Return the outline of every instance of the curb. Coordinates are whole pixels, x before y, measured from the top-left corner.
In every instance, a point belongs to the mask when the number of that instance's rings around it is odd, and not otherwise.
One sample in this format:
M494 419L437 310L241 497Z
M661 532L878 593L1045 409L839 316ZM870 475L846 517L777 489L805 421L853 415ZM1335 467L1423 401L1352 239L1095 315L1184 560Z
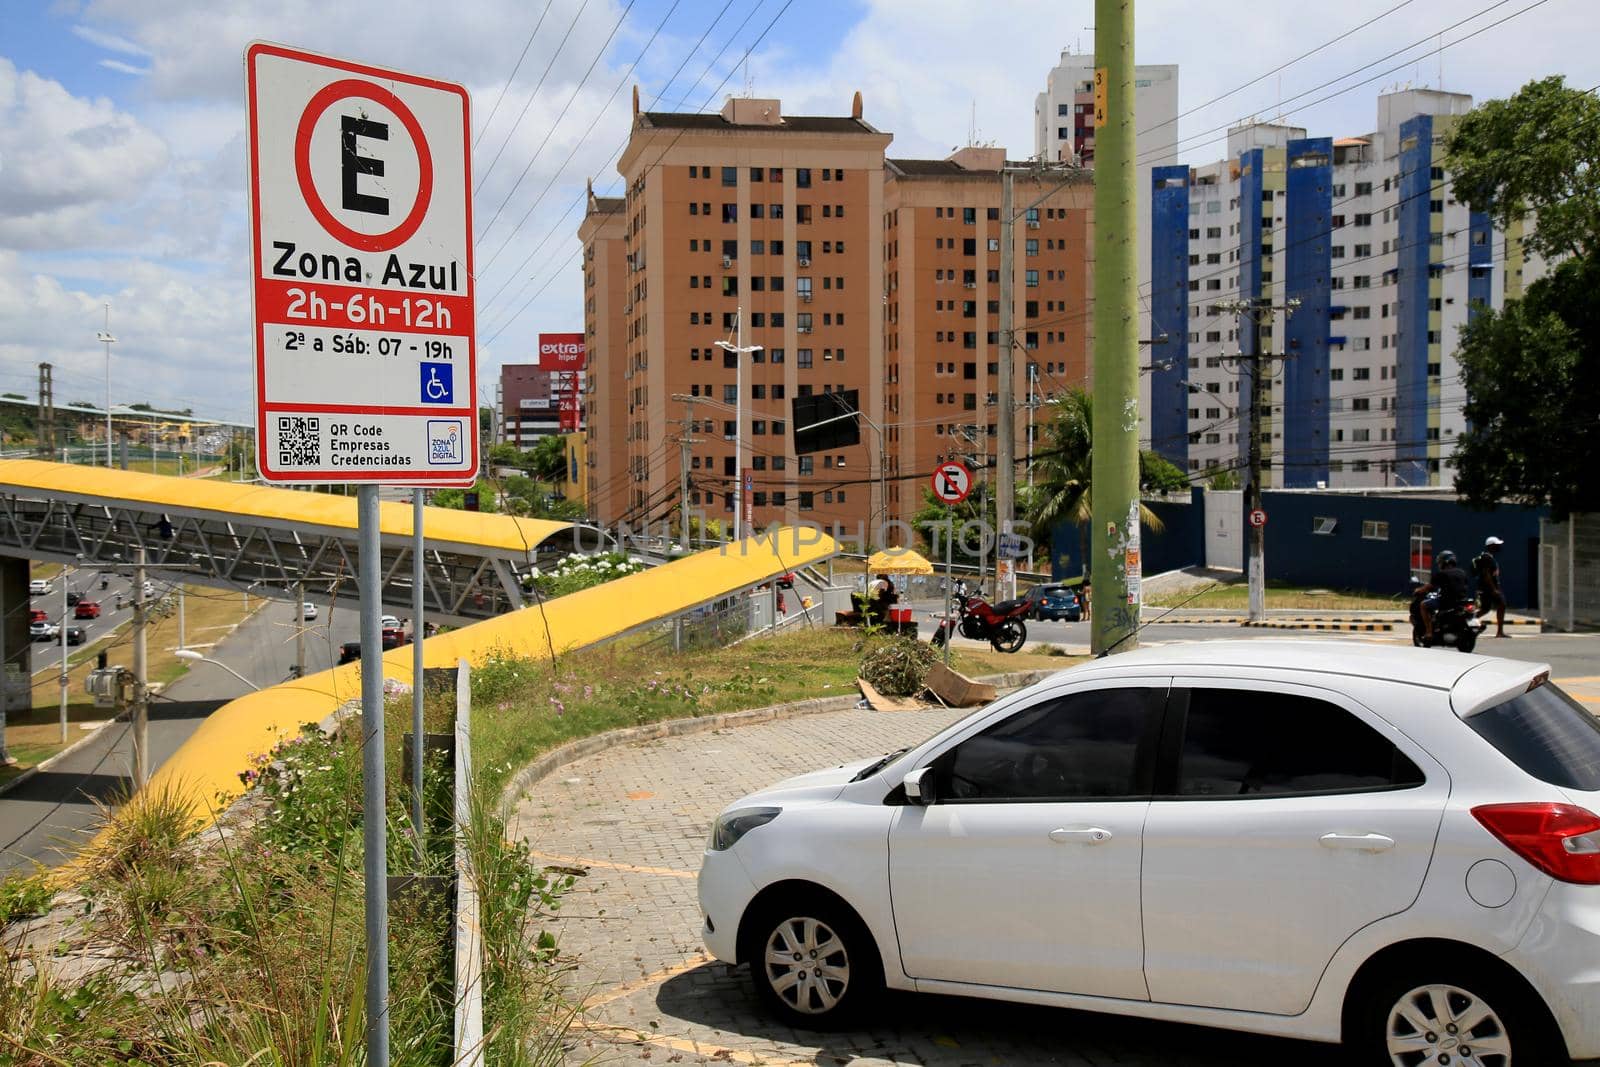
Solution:
M1238 624L1243 627L1288 630L1306 630L1340 632L1393 632L1398 624L1387 622L1367 623L1328 621L1281 621L1267 620L1260 622L1243 621Z
M5 796L42 771L50 769L53 765L79 750L93 740L103 731L116 723L126 721L127 713L104 721L59 752L8 781L0 785L0 798Z
M665 720L637 727L617 729L568 742L540 756L517 771L502 789L499 804L499 815L507 824L513 819L516 804L531 787L557 770L582 758L624 745L708 731L853 709L861 700L859 692L837 696L811 698L785 704L705 716ZM986 676L975 680L1006 691L1020 688L1050 675L1052 671L1035 670Z

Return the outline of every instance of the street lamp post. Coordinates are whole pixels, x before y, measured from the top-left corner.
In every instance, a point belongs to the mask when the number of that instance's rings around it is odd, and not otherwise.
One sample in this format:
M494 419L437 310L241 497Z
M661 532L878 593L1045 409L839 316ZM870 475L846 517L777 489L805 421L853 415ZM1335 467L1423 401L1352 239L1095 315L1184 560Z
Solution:
M744 346L743 341L742 306L737 308L735 317L736 339L734 343L718 340L716 346L734 354L736 364L735 443L735 490L733 504L733 538L736 542L742 538L744 480L743 461L743 440L744 432L743 409L743 367L745 355L763 350L763 346L758 345Z
M96 333L96 339L105 345L106 361L106 390L105 399L106 433L105 437L106 465L108 469L113 466L112 449L111 384L111 345L118 340L109 331L110 303L105 303L105 329Z
M191 663L206 663L217 667L232 675L253 691L260 691L261 687L249 680L232 668L217 660L209 658L196 650L185 648L178 648L173 651L173 655L177 658Z

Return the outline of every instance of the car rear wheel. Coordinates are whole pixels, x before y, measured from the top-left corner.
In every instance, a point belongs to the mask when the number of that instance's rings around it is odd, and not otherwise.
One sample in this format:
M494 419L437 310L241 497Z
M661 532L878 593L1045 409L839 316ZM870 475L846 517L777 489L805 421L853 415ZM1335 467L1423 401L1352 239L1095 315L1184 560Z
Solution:
M1360 1053L1355 1064L1391 1067L1451 1064L1461 1067L1531 1067L1567 1063L1563 1045L1548 1019L1526 991L1491 973L1457 972L1456 967L1440 967L1439 972L1387 978L1375 983L1354 1023L1358 1033L1345 1035Z
M742 956L747 957L756 994L768 1010L791 1026L809 1029L830 1029L851 1023L883 987L882 969L869 931L849 909L824 895L812 900L792 896L775 902L754 917Z

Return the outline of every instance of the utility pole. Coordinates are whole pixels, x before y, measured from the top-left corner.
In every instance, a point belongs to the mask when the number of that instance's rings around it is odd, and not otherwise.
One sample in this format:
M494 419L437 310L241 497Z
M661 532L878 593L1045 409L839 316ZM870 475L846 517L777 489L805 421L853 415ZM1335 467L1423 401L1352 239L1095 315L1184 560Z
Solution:
M725 341L717 341L716 346L734 354L736 366L735 445L735 469L733 507L733 541L742 540L743 520L744 473L743 464L744 416L743 368L746 354L761 351L763 346L757 345L745 346L743 342L743 319L742 306L736 309L735 319L736 339L732 345Z
M1094 96L1095 137L1094 206L1094 288L1093 419L1091 573L1096 610L1092 614L1091 649L1097 653L1136 648L1141 596L1140 509L1138 493L1138 374L1134 88L1134 21L1132 0L1096 0Z
M106 423L106 465L108 469L113 468L113 460L111 455L112 443L111 390L111 346L117 340L109 331L110 305L108 301L104 306L105 312L105 328L97 333L96 340L105 345L106 377L105 409ZM122 467L127 469L126 452L124 451Z
M55 451L54 414L52 364L42 362L39 366L38 407L38 449L41 454L50 458L59 458L54 455Z
M305 669L305 608L306 604L304 580L296 582L297 617L295 624L295 661L297 678L303 677ZM414 680L413 691L421 691L420 681ZM413 629L413 639L416 644L415 637L421 620ZM413 493L421 494L422 490L418 487ZM420 834L420 821L417 825Z
M674 394L673 399L682 401L685 406L682 430L679 437L680 455L680 503L681 535L685 551L689 550L692 543L691 520L689 502L689 477L692 446L702 441L693 435L695 424L693 412L694 397L682 394Z
M142 788L149 780L148 711L146 631L147 612L144 592L146 576L144 548L140 548L137 553L134 575L133 602L133 661L134 685L132 715L132 729L135 787Z
M1263 502L1263 455L1261 425L1261 410L1265 396L1265 363L1284 356L1263 352L1263 318L1279 310L1291 315L1300 302L1292 298L1282 305L1273 305L1269 297L1256 297L1247 301L1239 300L1222 303L1221 308L1246 317L1245 333L1250 339L1250 352L1237 354L1241 375L1248 377L1240 390L1248 399L1241 409L1248 412L1246 477L1242 495L1242 526L1245 538L1244 566L1248 587L1248 621L1255 624L1265 620L1264 544L1265 534ZM1259 525L1252 520L1259 510L1264 521Z
M1007 557L1010 545L1014 511L1014 412L1013 355L1015 344L1013 311L1014 295L1014 172L1002 162L1001 175L1002 192L1000 250L1000 274L997 442L996 511L998 534L996 545L996 600L1006 600L1016 596L1014 561L1008 563L1004 579L1000 576L1002 558Z

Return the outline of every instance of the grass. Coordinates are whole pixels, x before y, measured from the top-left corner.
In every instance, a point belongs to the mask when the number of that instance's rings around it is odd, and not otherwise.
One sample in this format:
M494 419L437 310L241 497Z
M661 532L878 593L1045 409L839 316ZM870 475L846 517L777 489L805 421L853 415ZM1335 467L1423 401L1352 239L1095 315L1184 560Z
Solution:
M139 794L124 803L114 829L77 888L87 900L71 909L85 924L31 950L0 956L0 1064L55 1065L221 1063L285 1067L362 1064L365 1038L361 755L359 729L331 739L311 728L256 759L244 808L254 816L224 820L229 836L196 842L187 800L177 789ZM518 1067L552 1067L562 1061L572 1010L560 1000L555 940L543 929L571 879L544 873L523 846L507 843L492 800L478 797L465 840L477 869L486 951L486 1032L492 1063ZM442 1067L452 1061L449 897L424 889L390 895L391 1062L397 1067ZM389 873L436 875L447 871L456 841L449 830L449 785L440 759L430 762L425 780L431 846L419 856L397 758L389 763ZM0 881L0 923L39 914L48 908L50 893L41 876ZM93 941L108 968L87 978L59 981L47 958L81 953ZM385 707L389 735L398 737L409 717L409 699L400 697Z
M859 631L828 627L756 639L734 646L677 653L643 641L620 642L565 655L553 672L549 662L506 658L489 662L474 672L474 754L480 783L498 791L518 768L565 742L609 730L670 719L710 715L822 696L854 694L866 636ZM972 676L1006 671L1063 668L1076 661L1051 654L1010 654L952 648L952 668Z
M64 749L59 739L59 645L34 645L36 652L45 650L40 671L32 680L33 709L9 714L6 719L6 745L20 766L0 771L0 783ZM84 682L102 650L108 653L108 665L132 668L132 628L127 625L100 641L68 649L68 746L84 735L77 725L101 722L111 717L112 709L95 707L84 691ZM187 586L184 638L191 644L216 642L249 617L244 609L242 596L205 587ZM167 686L188 672L190 666L172 654L178 643L175 597L171 597L153 613L146 632L147 679ZM251 598L250 615L267 601Z
M1386 596L1355 590L1316 590L1269 581L1266 593L1267 609L1319 611L1382 610L1405 610L1406 602L1400 595ZM1248 607L1248 587L1242 580L1211 588L1186 604L1185 608L1233 611L1245 611ZM1186 592L1163 593L1150 597L1147 602L1148 607L1170 607L1181 604L1194 594L1192 589Z

